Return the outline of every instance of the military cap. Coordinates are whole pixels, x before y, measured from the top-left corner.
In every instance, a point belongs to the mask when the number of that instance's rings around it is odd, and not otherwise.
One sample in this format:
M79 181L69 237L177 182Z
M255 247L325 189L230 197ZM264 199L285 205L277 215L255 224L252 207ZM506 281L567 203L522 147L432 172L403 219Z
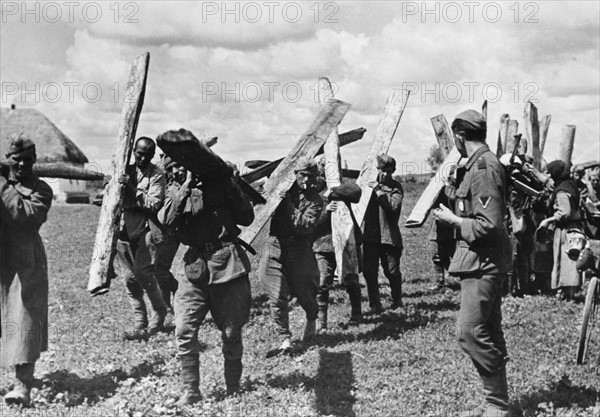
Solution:
M486 120L483 115L475 110L467 110L462 112L455 117L455 120L461 120L471 126L476 130L485 132L487 129L487 125Z
M570 169L568 164L566 164L561 160L556 160L547 164L546 170L547 170L553 180L555 181L559 179L565 178L569 176Z
M20 133L9 136L10 141L8 153L6 155L7 159L13 155L27 152L35 155L36 149L34 142L30 139L25 136L24 137L24 133Z
M317 164L315 160L307 157L303 157L298 160L298 162L296 168L295 167L294 172L300 172L302 171L311 172L315 174L317 173Z
M394 158L386 154L381 154L377 155L377 168L383 171L390 172L394 172L396 169L396 162Z

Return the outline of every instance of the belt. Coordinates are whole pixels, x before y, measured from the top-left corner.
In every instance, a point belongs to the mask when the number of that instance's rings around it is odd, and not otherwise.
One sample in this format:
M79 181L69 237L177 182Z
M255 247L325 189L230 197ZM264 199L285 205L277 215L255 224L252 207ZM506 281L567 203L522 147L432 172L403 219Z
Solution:
M194 246L198 248L201 252L214 252L223 248L224 247L229 246L235 244L232 242L223 242L217 241L215 242L208 242L199 244Z

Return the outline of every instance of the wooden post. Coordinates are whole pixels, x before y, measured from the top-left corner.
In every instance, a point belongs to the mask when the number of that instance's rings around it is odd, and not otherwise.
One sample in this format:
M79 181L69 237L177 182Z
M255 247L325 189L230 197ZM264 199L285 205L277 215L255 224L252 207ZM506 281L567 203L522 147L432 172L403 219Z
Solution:
M106 186L97 229L93 257L91 262L89 279L87 288L93 296L106 293L110 286L111 279L114 275L113 263L116 253L116 248L123 198L124 185L119 182L120 178L124 174L132 152L138 123L144 100L149 61L149 53L144 53L136 58L133 63L130 72L126 97L122 110L119 131L111 164L111 178Z
M251 183L271 174L283 160L285 158L279 158L281 159L269 162L251 171L240 176L249 183ZM361 139L366 131L363 127L353 130L339 135L339 143L341 147ZM323 153L323 147L315 154L319 155Z
M503 114L500 118L500 124L498 136L498 140L497 149L496 153L498 157L502 156L505 152L507 139L508 130L509 114Z
M546 115L541 119L540 124L540 152L543 159L543 156L545 148L546 140L551 120L551 115Z
M373 190L367 185L377 179L377 155L382 154L387 154L393 138L396 131L410 95L410 91L405 91L398 89L392 89L389 96L369 152L361 170L361 174L355 183L361 188L362 193L359 203L351 205L357 224L362 225L366 209L370 200Z
M444 181L449 175L453 166L457 165L461 158L458 151L454 146L446 156L435 175L431 180L415 205L405 224L406 227L421 227L426 220L430 211L436 202L445 185ZM447 138L452 137L452 131L444 115L440 115L430 119L439 143L447 141Z
M350 108L350 104L337 100L330 100L324 105L310 127L301 137L265 183L264 188L264 193L266 200L266 204L256 207L254 222L242 231L240 238L251 245L258 234L272 215L282 200L280 194L288 190L295 181L294 169L299 159L304 157L313 158L324 143L328 136L338 125Z
M359 271L358 266L358 255L356 242L354 232L354 224L348 206L340 201L336 210L331 213L331 218L332 240L336 261L336 269L340 282L345 282L345 278L350 274L358 276ZM338 134L336 128L332 132L327 139L324 146L325 161L325 174L328 190L341 185L342 178L341 159ZM319 81L319 101L321 105L325 104L326 100L335 98L330 82L327 78L323 77Z
M576 129L576 125L564 125L562 132L562 137L560 149L560 159L567 164L571 164L571 160L574 147L574 142Z
M525 106L524 117L526 135L531 146L531 150L529 152L533 158L533 164L536 169L541 170L541 163L540 136L540 132L537 107L534 104L528 101Z
M505 149L505 153L510 154L512 153L515 147L516 142L515 137L518 133L518 123L516 120L510 119L508 122L508 128L506 144Z
M448 123L444 115L440 114L430 119L435 132L436 137L441 153L443 159L446 159L450 151L454 147L453 135Z

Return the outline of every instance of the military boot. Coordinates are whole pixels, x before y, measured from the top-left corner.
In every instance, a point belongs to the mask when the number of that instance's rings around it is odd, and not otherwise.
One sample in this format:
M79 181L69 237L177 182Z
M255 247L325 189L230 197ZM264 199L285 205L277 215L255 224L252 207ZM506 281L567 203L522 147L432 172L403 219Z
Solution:
M164 328L164 323L167 313L167 307L164 301L163 296L158 285L154 284L146 290L154 311L148 325L148 333L152 335L160 331Z
M317 332L323 332L327 330L328 324L328 313L329 295L329 291L319 291L317 298L318 307Z
M484 413L481 415L484 417L506 417L510 416L508 404L508 389L506 373L506 368L504 368L489 376L482 375L484 389L485 409Z
M30 394L34 379L34 373L35 363L25 363L16 365L15 372L17 381L12 391L8 392L4 397L5 402L9 404L20 404L26 407L31 407L31 401Z
M181 371L181 379L184 392L180 399L176 402L176 406L181 407L194 404L202 400L201 394L199 390L199 355L195 354L189 354L187 355L180 355Z
M306 342L311 340L315 337L316 333L316 320L307 320L305 326L304 333L303 331L302 341Z
M483 416L486 409L486 405L483 403L479 405L474 409L460 414L460 417L481 417Z
M240 391L240 382L243 369L242 360L241 358L237 359L224 359L224 373L227 391L227 395L230 396L234 395Z
M350 300L351 308L351 316L348 325L357 325L362 319L361 291L360 285L355 285L347 287L347 292Z
M136 296L132 296L130 293L129 297L130 305L132 306L134 319L134 328L131 330L124 333L123 338L125 340L139 340L147 338L147 330L148 322L146 306L144 301L143 294Z

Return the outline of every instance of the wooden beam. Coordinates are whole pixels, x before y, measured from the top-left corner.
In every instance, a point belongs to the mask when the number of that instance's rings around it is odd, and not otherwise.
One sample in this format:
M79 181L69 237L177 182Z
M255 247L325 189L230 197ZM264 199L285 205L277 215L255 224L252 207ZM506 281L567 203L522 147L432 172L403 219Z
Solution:
M503 114L500 118L500 124L498 136L497 153L496 153L498 158L505 153L506 145L507 141L508 127L509 119L510 119L508 114Z
M559 159L568 164L571 164L571 160L573 152L576 127L575 125L564 125L562 132L562 137L560 149L560 157Z
M540 152L543 158L546 142L547 136L551 119L551 115L546 115L541 119L540 124Z
M57 178L75 180L93 181L104 180L105 176L103 173L96 171L73 165L69 163L61 162L42 162L33 164L33 173L40 177L51 178ZM11 165L0 161L0 168L7 168Z
M533 166L540 171L541 168L541 163L542 159L540 147L540 132L537 107L532 103L528 101L525 105L524 118L526 135L531 146L530 154L533 158Z
M505 153L512 154L515 147L516 141L515 137L518 133L518 122L511 118L508 122L507 140L505 149Z
M250 172L241 175L242 178L249 183L252 183L264 177L272 174L272 173L283 160L285 158L280 158L280 159L270 162ZM339 141L341 147L359 140L364 136L366 129L362 128L358 128L339 135ZM323 153L323 148L320 148L316 155L319 155Z
M362 194L359 203L351 205L353 212L358 225L362 225L366 209L370 200L373 190L368 184L377 179L377 162L376 157L380 154L387 154L393 138L397 129L411 92L398 89L393 89L390 93L369 152L361 170L361 174L355 183L361 188Z
M124 189L124 185L119 182L128 165L134 143L138 123L144 100L149 62L149 53L145 53L135 58L130 71L127 92L121 115L121 120L117 139L111 164L111 177L106 186L96 234L93 258L90 265L89 279L87 288L93 296L108 292L111 280L114 275L113 263L116 253L116 247L121 214Z
M320 110L317 116L309 128L300 138L286 157L277 167L269 179L265 182L264 189L266 204L256 207L254 222L242 231L240 238L246 242L251 244L279 205L281 201L281 194L289 189L295 181L294 169L299 159L305 157L314 158L318 150L322 147L330 133L336 128L349 109L350 104L337 100L329 100Z
M339 203L336 210L331 213L331 218L332 240L336 262L336 269L340 282L344 282L348 275L359 275L359 267L357 247L354 231L354 225L349 207L345 204ZM325 156L325 174L327 186L329 190L340 185L342 180L341 159L338 133L336 128L331 133L327 139L323 147ZM334 99L334 93L330 81L324 77L319 79L319 101L322 106L330 99Z
M436 137L441 153L443 159L446 159L450 151L454 147L453 135L448 123L444 115L440 113L440 115L435 116L430 119L435 132Z
M444 181L450 174L452 167L457 165L461 158L457 148L452 148L445 158L435 175L430 181L426 188L413 208L405 224L406 227L421 227L425 222L430 212L444 188ZM430 119L438 142L446 141L448 137L452 137L452 132L449 124L443 114Z

